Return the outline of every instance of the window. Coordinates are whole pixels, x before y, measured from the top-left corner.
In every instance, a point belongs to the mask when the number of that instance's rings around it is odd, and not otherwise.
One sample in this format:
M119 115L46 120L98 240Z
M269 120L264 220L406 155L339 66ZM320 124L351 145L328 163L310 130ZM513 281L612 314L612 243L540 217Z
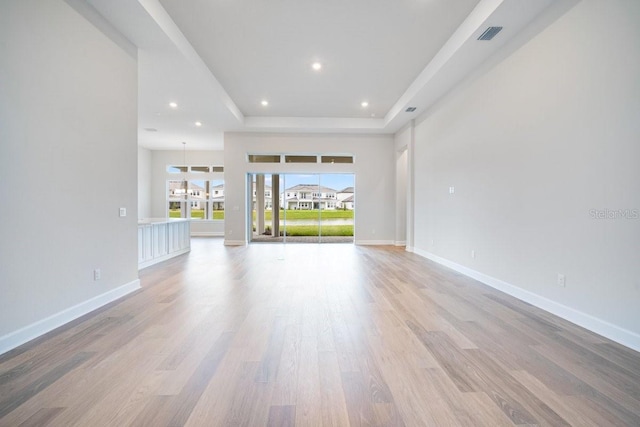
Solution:
M166 170L167 172L172 174L183 173L187 173L188 171L188 166L179 166L169 165Z
M210 172L210 168L207 166L191 166L191 172L196 173L208 173Z
M224 180L213 180L209 182L212 195L209 200L211 204L211 208L210 219L215 220L224 220L224 208L225 204L224 193Z
M337 163L354 163L353 158L353 156L321 156L321 162L324 163L328 163L332 164Z
M187 181L177 180L170 180L167 185L168 205L168 217L173 218L189 218L193 220L220 220L224 219L224 180L191 180Z
M218 173L224 172L224 167L222 166L213 166L211 172Z
M280 163L281 159L280 160L281 155L267 155L253 154L249 154L248 157L248 162L251 163Z
M314 156L308 155L286 155L285 158L285 162L288 163L317 163L317 156L313 155Z

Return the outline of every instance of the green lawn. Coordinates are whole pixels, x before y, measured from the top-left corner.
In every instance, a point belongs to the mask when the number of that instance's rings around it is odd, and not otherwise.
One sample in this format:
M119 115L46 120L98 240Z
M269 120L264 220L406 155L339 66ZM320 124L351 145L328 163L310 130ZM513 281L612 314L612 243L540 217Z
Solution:
M354 210L288 210L286 212L286 219L296 220L297 219L318 219L320 211L321 219L352 219L354 216ZM268 210L265 213L265 220L272 220L272 211ZM280 209L280 220L285 219L285 212ZM254 210L253 214L253 218L256 219L256 213Z
M286 232L286 236L318 236L320 231L318 226L312 225L306 226L287 226L281 228L281 232ZM321 230L322 236L353 236L353 225L340 225L336 226L322 226Z
M288 225L281 228L281 232L285 232L289 236L318 236L320 232L319 225ZM322 225L321 232L323 236L353 236L353 225ZM293 210L287 210L286 218L291 219L318 219L318 210L309 211ZM353 218L353 211L346 211L338 210L332 211L322 210L322 219L334 218L347 219ZM192 218L196 219L200 219L204 218L204 210L200 210L192 209ZM173 209L169 211L169 218L180 218L180 209ZM224 211L213 211L214 220L224 220ZM271 220L271 211L266 211L266 220ZM280 210L281 219L284 219L284 212Z
M291 220L304 219L313 220L318 219L320 213L321 219L353 219L354 215L354 210L287 210L285 218L285 213L282 209L280 212L280 219L282 220L286 218ZM196 219L204 219L204 210L191 209L191 218ZM224 220L224 210L217 210L213 212L213 220ZM171 209L169 212L169 218L180 218L180 209ZM265 211L265 220L270 221L272 218L272 211ZM256 217L256 213L254 210L253 215L254 221Z
M191 219L204 219L204 209L191 209ZM224 211L220 210L215 210L217 211L213 211L213 220L224 220ZM173 209L169 211L169 218L180 218L181 214L180 209Z

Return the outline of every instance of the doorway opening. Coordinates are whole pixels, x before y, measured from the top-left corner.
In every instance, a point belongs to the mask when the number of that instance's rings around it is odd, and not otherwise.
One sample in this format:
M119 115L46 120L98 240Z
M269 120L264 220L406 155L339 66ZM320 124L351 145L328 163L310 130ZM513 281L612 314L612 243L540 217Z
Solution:
M299 174L289 173L283 174L265 173L263 174L248 174L247 181L251 196L251 207L248 223L250 242L315 243L354 243L355 207L355 174Z

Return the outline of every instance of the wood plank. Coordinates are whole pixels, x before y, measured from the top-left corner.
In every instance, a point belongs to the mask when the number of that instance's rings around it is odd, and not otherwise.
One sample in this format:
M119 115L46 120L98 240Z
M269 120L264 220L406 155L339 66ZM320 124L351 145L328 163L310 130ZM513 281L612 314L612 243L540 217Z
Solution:
M269 416L267 424L267 427L295 427L295 405L287 405L285 406L271 406L269 412Z
M3 394L3 398L0 401L0 419L14 410L24 403L28 401L42 391L53 384L58 380L69 372L81 365L95 355L94 353L84 352L79 352L66 361L54 367L48 372L18 390L13 391L11 394Z
M318 357L319 378L320 384L321 406L322 426L345 426L349 424L348 417L347 406L343 392L339 365L337 356L335 352L319 352Z
M255 381L255 373L259 368L260 362L244 362L233 393L233 397L225 416L223 425L228 426L252 426L265 425L268 421L270 407L271 393L273 389L273 384L267 382Z
M221 239L193 238L191 253L140 271L141 290L0 357L0 426L41 425L181 425L190 426L271 425L346 426L351 425L404 426L611 425L640 425L640 354L610 341L423 258L394 247L372 247L348 245L308 245L225 247Z
M65 408L42 408L33 415L19 425L18 427L40 427L45 426L52 422L58 414L59 415Z
M321 407L322 397L320 384L319 359L319 355L317 349L317 341L315 336L301 338L301 344L296 393L296 426L318 426L322 424L322 418Z
M297 400L296 393L299 365L301 338L301 334L297 325L290 325L285 328L285 335L283 345L283 349L280 357L279 368L276 376L275 381L271 404L274 406L295 406Z
M285 319L277 315L272 325L271 333L267 348L262 358L259 366L255 375L255 382L273 382L277 376L285 338Z
M624 425L623 421L607 411L586 411L584 406L577 408L568 405L564 402L568 397L560 396L548 388L534 377L525 371L512 372L513 376L533 393L541 398L549 406L566 420L573 425L586 426L603 426Z

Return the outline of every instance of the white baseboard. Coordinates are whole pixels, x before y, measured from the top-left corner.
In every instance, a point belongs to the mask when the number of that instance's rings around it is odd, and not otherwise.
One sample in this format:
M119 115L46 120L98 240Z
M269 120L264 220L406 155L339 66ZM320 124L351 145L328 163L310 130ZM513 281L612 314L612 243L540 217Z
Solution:
M404 240L402 241L396 241L395 240L394 245L398 247L406 246L406 241Z
M225 239L224 244L226 246L245 246L246 244L247 243L243 240L233 240Z
M3 354L19 346L78 318L126 295L140 288L140 280L137 279L131 282L92 298L18 330L0 337L0 354Z
M356 240L355 243L357 245L394 245L395 242L392 240Z
M412 253L414 252L414 247L412 246L407 245L405 248L406 251Z
M414 253L445 266L503 292L589 330L634 350L640 351L640 334L628 330L588 314L564 305L552 300L490 276L417 248L412 248Z
M189 252L190 252L190 247L186 247L188 248L183 249L161 256L145 261L138 263L138 270L140 270L167 260Z
M215 232L196 232L192 231L191 234L192 237L224 237L224 233L223 231Z

